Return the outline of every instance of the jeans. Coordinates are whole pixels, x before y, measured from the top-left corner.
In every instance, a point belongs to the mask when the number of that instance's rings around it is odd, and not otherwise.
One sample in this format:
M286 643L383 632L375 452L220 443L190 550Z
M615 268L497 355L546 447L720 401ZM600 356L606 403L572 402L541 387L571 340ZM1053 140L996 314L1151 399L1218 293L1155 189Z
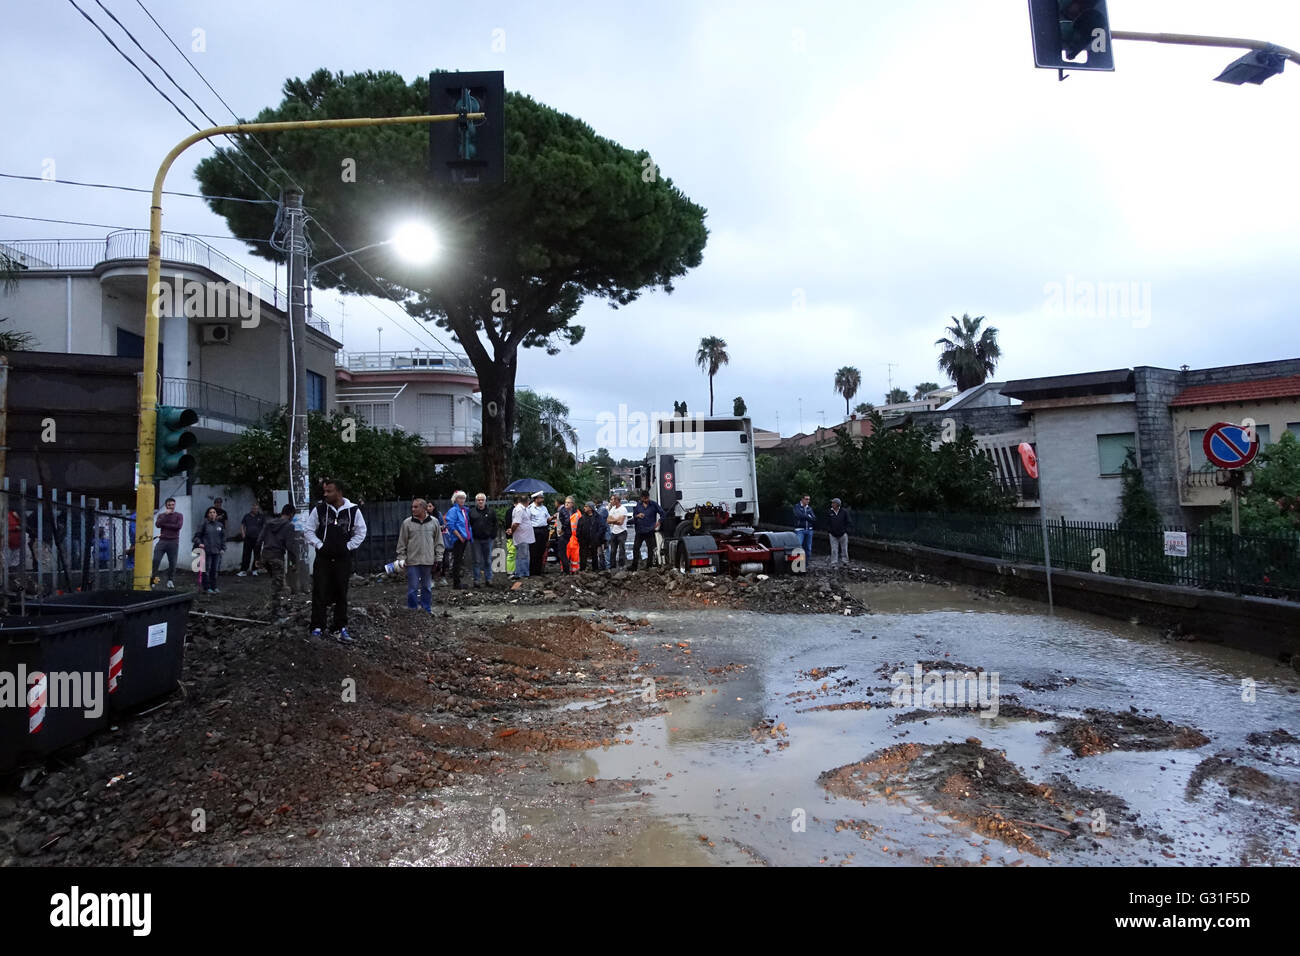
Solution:
M515 570L511 578L523 578L530 576L530 561L532 544L516 542Z
M655 564L656 546L656 534L653 530L648 532L637 531L634 543L630 570L636 571L639 565L642 543L646 545L647 553L646 566L651 567Z
M472 543L474 559L472 574L473 583L477 584L479 577L480 567L483 569L485 583L491 584L492 578L492 548L494 541L488 537L483 539L474 539Z
M609 544L609 555L608 566L611 570L625 567L627 561L625 548L627 537L627 532L611 533Z
M813 545L813 528L803 528L795 530L798 536L802 547L805 553L805 559L808 563L811 561Z
M407 600L407 608L412 609L421 608L427 612L432 610L433 591L432 586L432 565L409 565L405 566L408 587Z
M221 566L222 556L222 552L206 552L205 588L210 591L217 589L218 578Z
M848 533L838 536L830 535L831 566L848 564Z
M153 575L157 577L162 558L166 556L168 560L168 581L173 580L178 556L178 539L159 539L155 546L153 558Z

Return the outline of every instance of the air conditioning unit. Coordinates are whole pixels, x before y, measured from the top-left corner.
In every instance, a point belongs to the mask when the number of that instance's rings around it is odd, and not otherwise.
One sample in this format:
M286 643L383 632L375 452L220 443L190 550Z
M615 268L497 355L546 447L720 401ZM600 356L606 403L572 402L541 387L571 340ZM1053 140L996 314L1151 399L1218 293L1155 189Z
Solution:
M231 332L232 326L228 324L212 324L202 326L202 340L203 344L229 344L231 337Z

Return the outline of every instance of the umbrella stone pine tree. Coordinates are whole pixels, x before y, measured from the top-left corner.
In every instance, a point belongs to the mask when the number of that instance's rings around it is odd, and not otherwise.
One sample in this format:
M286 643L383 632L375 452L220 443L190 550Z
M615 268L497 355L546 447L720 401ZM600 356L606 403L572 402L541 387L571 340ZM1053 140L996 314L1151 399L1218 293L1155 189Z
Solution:
M841 368L835 373L834 388L840 395L844 397L846 409L846 418L850 413L850 401L856 395L861 383L861 373L856 367L846 366Z
M423 124L362 129L288 131L259 138L274 159L251 171L240 153L224 148L198 164L196 176L209 203L236 235L252 244L251 253L277 261L282 257L263 242L279 224L275 206L233 200L263 198L295 183L303 188L317 261L386 239L407 219L424 217L438 235L441 255L432 265L404 264L388 247L344 260L316 274L316 284L349 293L392 296L413 316L451 331L473 365L482 397L482 442L487 491L497 493L505 486L515 419L515 386L519 348L544 348L550 355L581 340L585 328L572 322L586 296L604 298L614 307L629 305L648 289L673 290L673 282L700 264L707 237L705 210L688 199L642 150L635 152L596 134L588 125L517 92L507 92L505 105L505 184L434 184L428 174L429 131ZM281 105L260 111L258 122L427 113L430 92L426 75L408 83L399 73L371 71L348 75L323 70L285 82Z
M998 330L991 326L980 329L985 317L970 318L967 313L959 320L953 317L953 325L947 328L948 336L937 340L934 344L943 346L937 367L953 380L959 393L984 383L992 375L1001 356L1001 351L997 341Z
M709 381L710 402L709 411L711 417L714 412L714 400L713 379L721 366L729 363L729 357L726 351L727 343L723 339L713 336L702 338L695 359L697 366L708 375Z

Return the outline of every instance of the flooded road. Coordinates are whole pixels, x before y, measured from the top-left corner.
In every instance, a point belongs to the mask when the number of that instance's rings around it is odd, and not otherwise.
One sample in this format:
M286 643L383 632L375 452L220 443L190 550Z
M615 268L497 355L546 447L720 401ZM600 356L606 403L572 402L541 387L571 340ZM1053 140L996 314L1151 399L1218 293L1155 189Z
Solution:
M440 806L415 802L371 825L394 842L394 864L478 863L755 865L1184 865L1295 864L1300 861L1300 676L1289 666L1215 645L1174 642L1147 628L984 594L963 588L903 582L862 588L870 616L782 615L730 611L646 612L650 625L619 638L638 651L644 683L619 697L648 716L628 720L617 745L548 756L548 780L523 775L474 782L439 792ZM932 699L905 691L911 678L943 670L973 674L971 707L944 698L942 683Z

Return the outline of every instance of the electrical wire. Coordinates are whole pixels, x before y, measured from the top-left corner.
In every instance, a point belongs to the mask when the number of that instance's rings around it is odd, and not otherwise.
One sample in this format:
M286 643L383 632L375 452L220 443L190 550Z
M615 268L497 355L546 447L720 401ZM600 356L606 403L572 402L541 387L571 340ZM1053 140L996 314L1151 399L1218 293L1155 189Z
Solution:
M150 194L153 192L150 188L126 186L61 179L48 179L44 177L0 172L0 178L98 188ZM222 196L210 196L198 193L164 190L163 195L210 200L219 200L267 205L275 204L276 200L266 199L250 199L242 197Z
M0 213L0 218L68 225L117 230L140 230L139 226L127 226L43 217L39 217ZM199 238L243 242L265 243L269 240L249 239L226 235L191 233L169 230L165 230L163 234ZM60 241L58 240L33 240L37 241Z

